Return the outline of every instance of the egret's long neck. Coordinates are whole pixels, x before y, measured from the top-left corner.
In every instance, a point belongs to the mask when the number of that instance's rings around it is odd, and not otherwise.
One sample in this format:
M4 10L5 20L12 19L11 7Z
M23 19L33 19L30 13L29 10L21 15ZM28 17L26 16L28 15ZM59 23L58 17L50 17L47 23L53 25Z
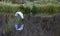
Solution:
M20 19L24 19L23 13L21 12L16 12L15 16L19 16L18 15L22 18Z

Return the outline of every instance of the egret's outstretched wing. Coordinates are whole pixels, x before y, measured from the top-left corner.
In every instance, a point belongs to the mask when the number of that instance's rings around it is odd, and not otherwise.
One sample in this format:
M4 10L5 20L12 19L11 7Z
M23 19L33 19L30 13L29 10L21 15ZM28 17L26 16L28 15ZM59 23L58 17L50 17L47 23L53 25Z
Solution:
M18 15L22 18L20 19L24 19L23 13L21 12L16 12L15 16L19 16Z

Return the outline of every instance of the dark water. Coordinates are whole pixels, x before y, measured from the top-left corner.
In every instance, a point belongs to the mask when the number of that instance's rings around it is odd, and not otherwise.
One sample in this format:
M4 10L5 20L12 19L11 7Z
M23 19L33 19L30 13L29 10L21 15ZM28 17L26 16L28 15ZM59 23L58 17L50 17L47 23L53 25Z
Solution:
M60 17L59 19L60 16L56 16L48 17L36 17L32 16L32 17L25 16L24 21L24 29L21 31L19 31L15 30L15 29L14 25L18 23L19 18L18 17L18 21L15 16L8 16L7 23L6 25L5 23L5 29L3 28L0 33L2 33L0 35L3 36L60 36L59 32L60 34L60 19L59 21ZM2 28L1 26L0 30ZM3 23L3 25L4 25L4 24ZM2 32L2 30L3 30L3 31Z

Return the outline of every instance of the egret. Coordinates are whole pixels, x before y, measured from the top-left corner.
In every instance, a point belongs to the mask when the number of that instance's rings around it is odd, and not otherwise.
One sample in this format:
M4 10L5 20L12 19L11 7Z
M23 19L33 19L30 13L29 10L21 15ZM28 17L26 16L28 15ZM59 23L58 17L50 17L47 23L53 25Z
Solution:
M16 30L21 30L19 31L23 30L24 26L24 24L22 24L22 25L18 27L18 25L16 23L15 26ZM15 16L18 16L19 15L23 21L24 17L22 12L21 12L16 12Z

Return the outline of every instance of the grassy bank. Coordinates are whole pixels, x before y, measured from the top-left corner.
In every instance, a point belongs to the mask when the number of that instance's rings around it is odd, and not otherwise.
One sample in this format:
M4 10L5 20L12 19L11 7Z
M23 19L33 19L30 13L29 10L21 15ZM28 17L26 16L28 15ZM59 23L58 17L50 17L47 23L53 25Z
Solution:
M32 11L33 15L40 13L50 13L48 14L56 13L60 13L60 5L58 4L49 3L45 4L25 4L18 6L14 6L4 5L0 5L0 13L4 13L2 12L7 13L14 13L18 11L22 11L23 13L28 15L28 13L29 15Z

